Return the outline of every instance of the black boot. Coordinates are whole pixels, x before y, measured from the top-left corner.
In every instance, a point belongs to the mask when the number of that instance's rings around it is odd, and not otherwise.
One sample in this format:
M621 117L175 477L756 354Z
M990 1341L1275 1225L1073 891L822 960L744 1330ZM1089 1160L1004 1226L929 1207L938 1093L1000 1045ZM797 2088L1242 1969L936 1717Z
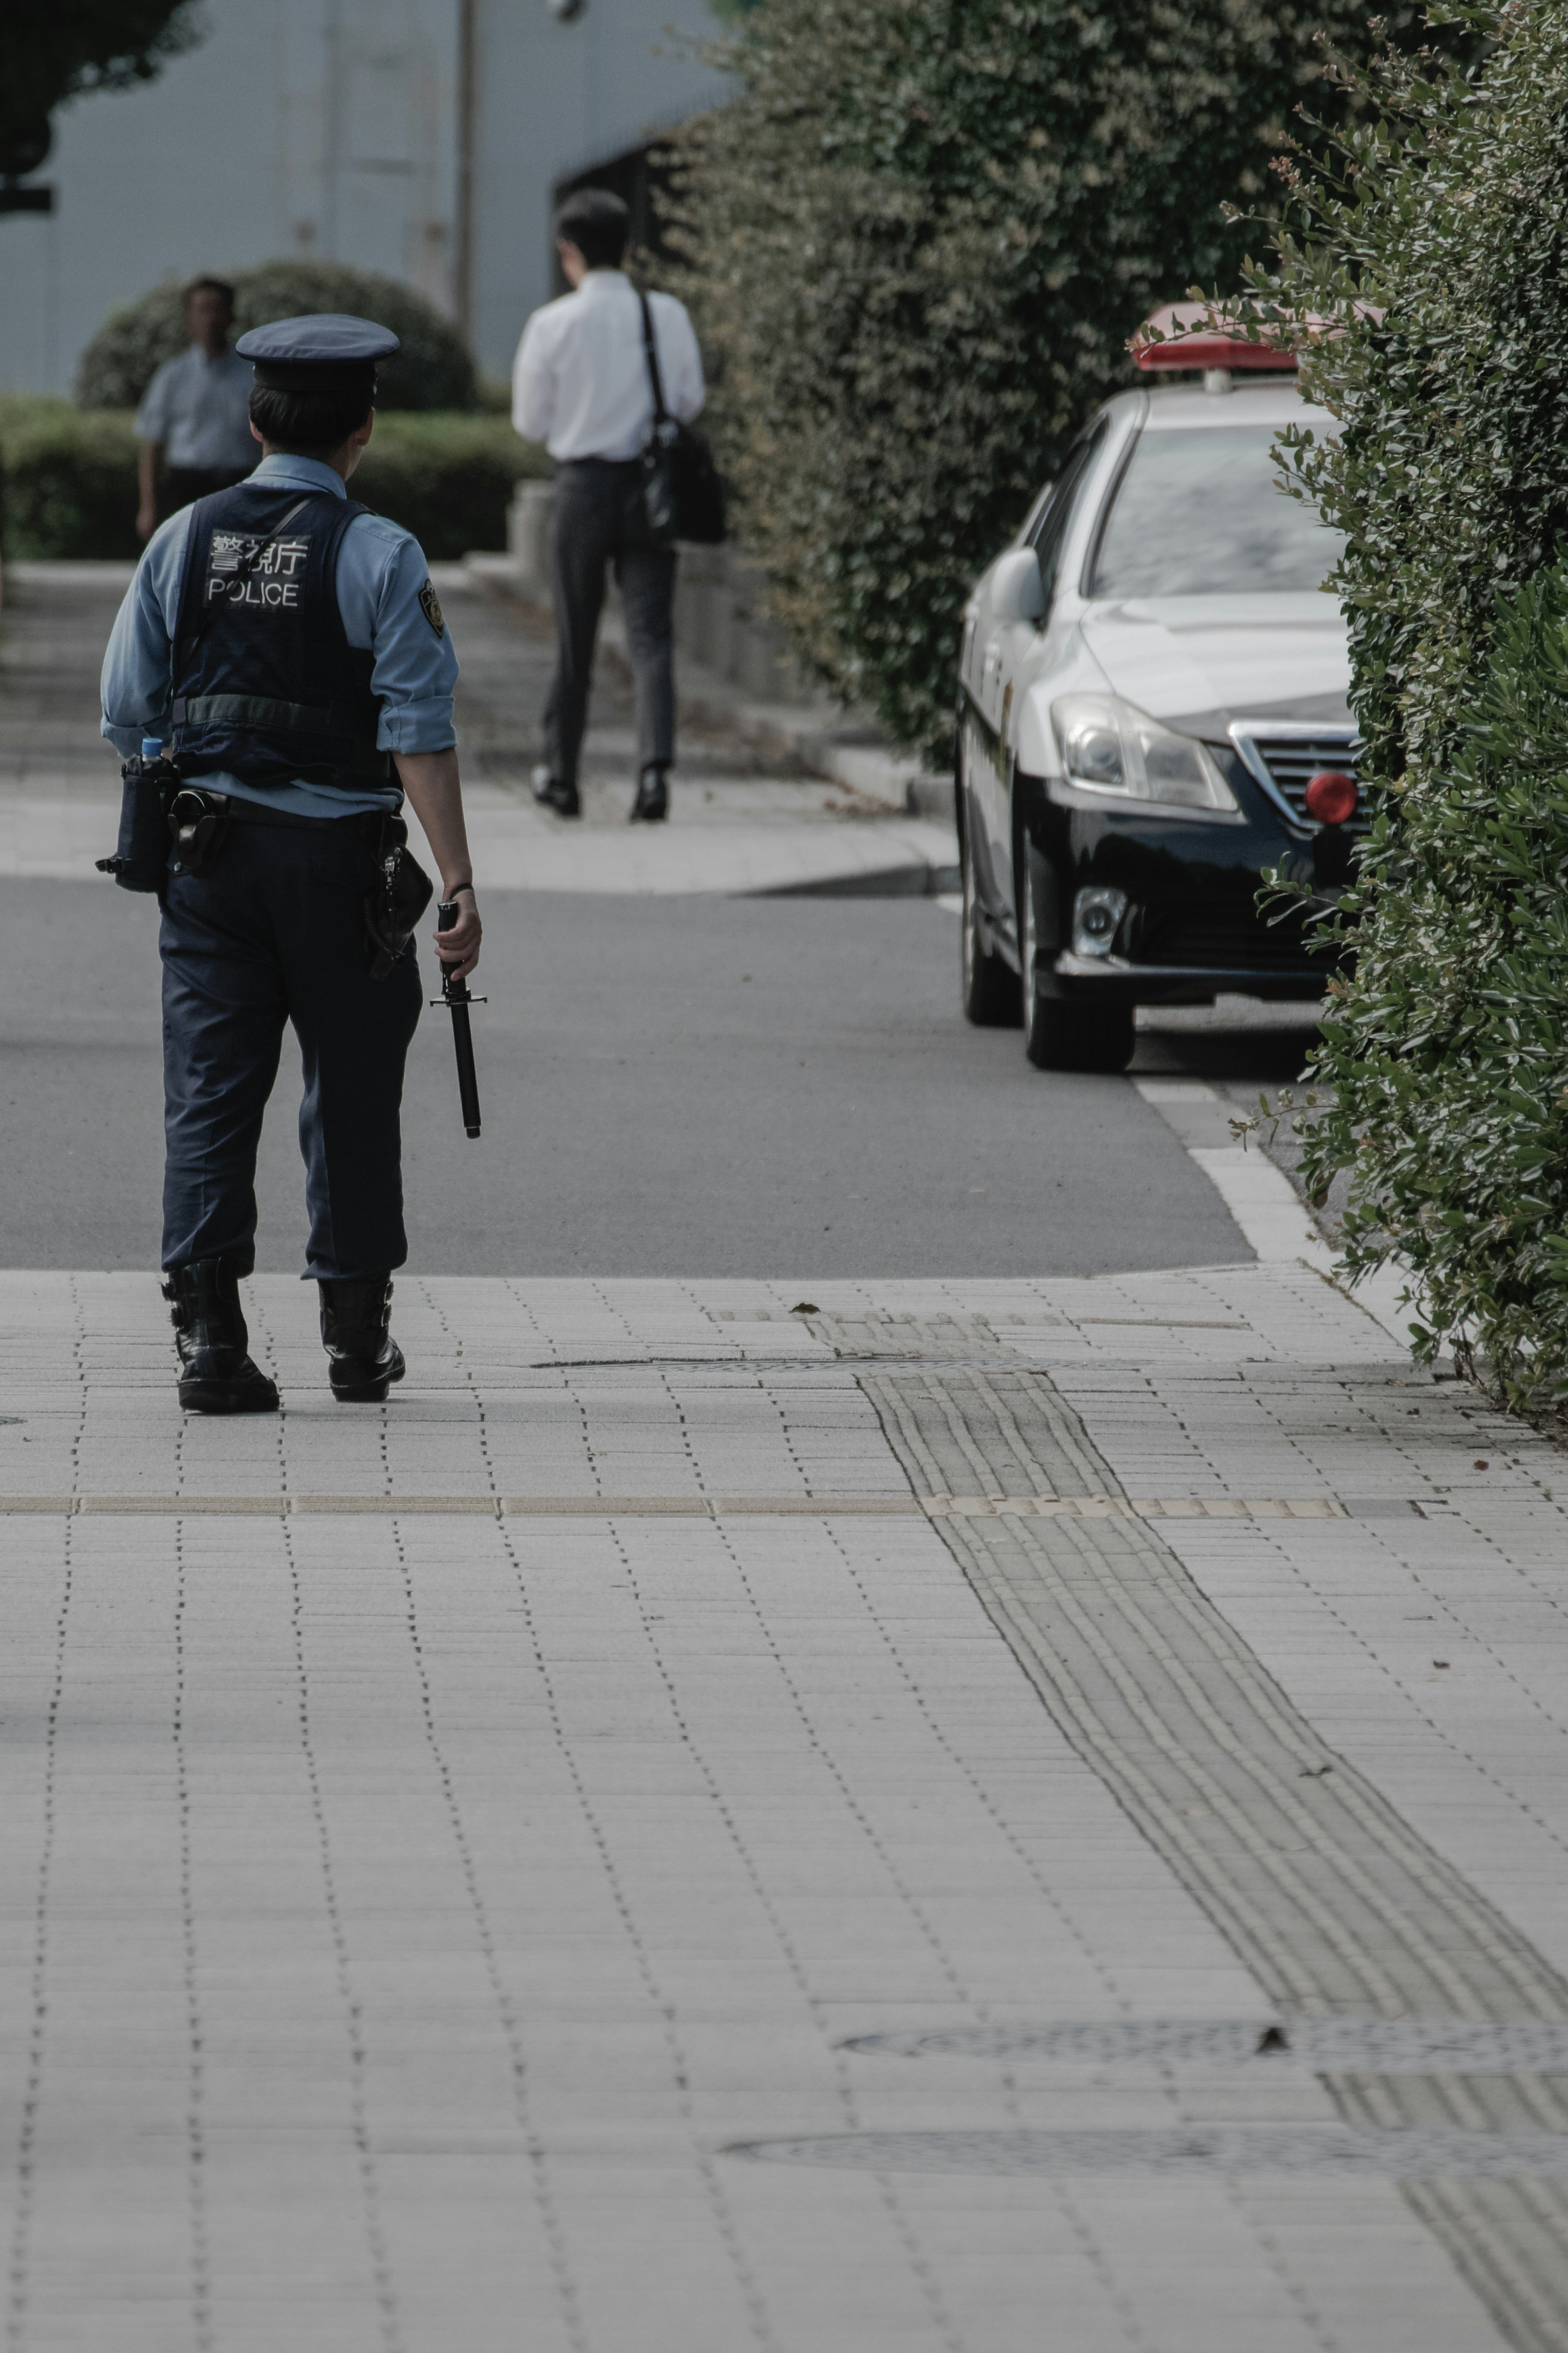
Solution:
M631 821L657 822L666 820L668 813L668 771L662 766L649 766L643 769L639 776L636 797L631 813Z
M237 1272L233 1260L223 1256L196 1261L167 1270L163 1294L170 1303L181 1366L177 1389L183 1409L207 1413L274 1412L279 1409L277 1386L254 1365L247 1353L247 1330L239 1300Z
M539 767L533 771L532 790L535 800L562 817L577 818L581 813L580 795L576 784L563 782L553 777L546 767Z
M389 1274L320 1282L321 1335L330 1360L330 1380L334 1398L344 1402L383 1402L391 1384L405 1377L405 1363L389 1331L393 1282Z

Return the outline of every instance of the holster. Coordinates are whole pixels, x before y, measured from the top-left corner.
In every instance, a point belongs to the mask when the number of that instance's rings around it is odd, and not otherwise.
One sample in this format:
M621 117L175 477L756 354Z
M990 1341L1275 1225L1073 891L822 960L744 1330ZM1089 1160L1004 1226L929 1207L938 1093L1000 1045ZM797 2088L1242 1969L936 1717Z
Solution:
M389 816L384 822L376 851L376 881L362 903L368 943L366 969L371 979L383 982L392 974L434 893L434 884L407 848L407 829L402 819Z
M122 763L122 799L117 848L114 856L95 861L97 870L111 875L117 886L135 892L162 893L170 855L169 807L182 782L177 765L167 756L147 761L138 753Z
M168 829L174 849L170 871L200 879L211 871L216 864L230 828L229 797L201 786L183 786L169 803Z

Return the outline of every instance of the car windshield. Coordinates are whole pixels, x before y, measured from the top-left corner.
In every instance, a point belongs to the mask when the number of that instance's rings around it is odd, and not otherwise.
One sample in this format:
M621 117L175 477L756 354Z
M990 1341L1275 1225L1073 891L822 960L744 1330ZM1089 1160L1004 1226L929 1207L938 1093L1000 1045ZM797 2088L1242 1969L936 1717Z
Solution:
M1312 590L1321 588L1342 550L1342 535L1321 523L1312 507L1279 488L1279 465L1272 451L1279 427L1258 423L1142 432L1120 481L1100 541L1089 594L1096 597L1141 597Z

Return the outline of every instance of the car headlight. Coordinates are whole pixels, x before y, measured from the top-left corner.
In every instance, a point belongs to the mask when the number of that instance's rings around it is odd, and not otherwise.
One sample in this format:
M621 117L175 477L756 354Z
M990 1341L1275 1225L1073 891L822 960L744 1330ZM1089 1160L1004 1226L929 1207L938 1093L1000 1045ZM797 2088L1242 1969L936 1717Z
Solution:
M1052 704L1052 717L1067 781L1075 786L1131 800L1236 813L1239 806L1210 750L1196 738L1176 733L1120 697L1103 694L1074 694L1060 698Z

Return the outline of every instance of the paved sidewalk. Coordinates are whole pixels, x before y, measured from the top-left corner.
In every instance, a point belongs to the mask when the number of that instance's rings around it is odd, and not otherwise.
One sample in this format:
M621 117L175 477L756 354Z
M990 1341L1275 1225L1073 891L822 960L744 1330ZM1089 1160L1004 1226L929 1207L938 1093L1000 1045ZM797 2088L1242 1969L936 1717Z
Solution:
M932 2353L1470 2353L1568 2344L1568 1930L1563 1458L1458 1384L1410 1372L1381 1326L1304 1265L1284 1262L1085 1281L845 1284L406 1281L396 1308L412 1376L383 1412L328 1400L306 1285L272 1276L251 1285L254 1334L286 1397L276 1421L182 1421L155 1286L139 1276L0 1275L0 1535L5 1571L4 2132L13 2211L10 2342L20 2353L278 2352Z

